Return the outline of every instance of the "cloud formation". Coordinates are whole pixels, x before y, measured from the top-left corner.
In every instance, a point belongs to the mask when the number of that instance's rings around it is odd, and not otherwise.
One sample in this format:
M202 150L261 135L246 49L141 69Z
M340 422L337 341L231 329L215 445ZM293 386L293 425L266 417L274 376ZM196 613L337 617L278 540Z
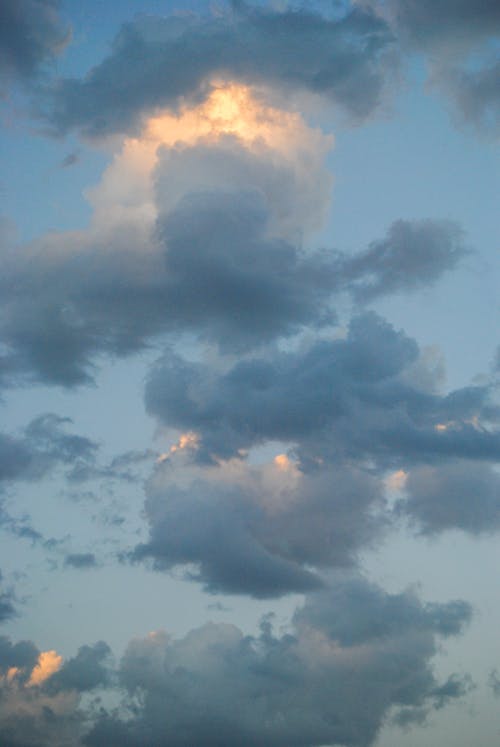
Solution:
M89 381L98 355L126 356L167 334L173 342L188 333L230 352L247 350L296 333L306 326L314 330L335 320L335 298L340 294L365 303L381 295L421 288L457 265L465 251L462 231L450 221L396 221L385 236L354 256L332 251L315 251L308 247L314 231L321 227L329 202L331 181L323 163L332 139L307 125L301 117L265 104L246 85L219 85L203 103L183 106L177 115L165 112L149 119L138 138L127 138L89 197L94 211L88 230L48 235L28 245L13 247L6 242L0 258L3 311L0 333L5 349L2 366L6 383L25 379L72 386Z
M288 353L277 350L240 360L226 370L184 360L169 352L153 368L146 386L146 404L148 411L167 425L200 434L200 446L195 455L200 458L237 456L239 451L272 440L291 442L297 445L303 468L319 457L333 464L346 459L377 459L381 466L404 466L405 460L429 460L457 456L497 460L500 453L499 431L474 427L472 418L498 423L499 412L488 385L466 388L442 395L427 391L411 377L412 370L420 360L417 343L370 311L351 320L346 339L322 340Z
M194 744L233 746L247 744L277 747L332 744L367 746L373 744L384 718L392 708L427 712L463 694L465 689L459 676L442 684L435 680L430 664L439 637L458 634L471 616L469 607L461 602L427 606L410 593L390 595L358 578L334 581L330 589L311 595L295 616L291 632L277 637L268 621L263 622L259 637L244 636L236 626L210 623L188 633L183 639L173 640L159 632L131 642L120 665L120 681L138 705L130 717L102 716L84 742L91 747L120 743L129 745L158 744L179 747ZM365 614L360 627L360 609Z
M168 466L162 467L148 485L145 511L150 527L149 540L136 547L131 556L134 561L151 559L156 570L166 570L187 565L189 578L202 582L207 591L250 595L258 598L277 597L292 592L301 592L324 586L324 581L316 570L353 565L359 548L367 548L384 530L384 519L376 512L383 507L381 483L362 470L345 467L311 476L304 476L290 463L285 471L277 460L266 469L236 467L225 476L223 467L203 470L201 479L183 487L172 485L172 475Z
M330 18L303 8L278 11L234 1L228 9L216 15L198 16L143 17L123 26L113 44L111 54L82 79L64 79L56 84L46 111L47 118L61 133L76 127L87 135L96 136L116 132L130 132L138 127L142 114L154 112L159 107L176 108L184 99L197 100L207 95L214 80L234 80L248 84L272 85L284 92L306 91L321 94L345 109L353 119L365 119L380 103L385 77L389 69L386 58L394 39L386 23L369 9L352 6L339 18Z

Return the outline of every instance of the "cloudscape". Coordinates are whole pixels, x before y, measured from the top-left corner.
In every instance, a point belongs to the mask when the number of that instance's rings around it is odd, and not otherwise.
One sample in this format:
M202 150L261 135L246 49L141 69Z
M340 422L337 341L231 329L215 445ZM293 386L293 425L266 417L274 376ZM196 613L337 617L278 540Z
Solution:
M172 0L88 0L3 0L0 16L0 79L3 159L0 258L0 743L4 747L459 747L498 746L500 681L498 564L500 560L500 376L498 227L499 5L491 0L306 0L299 2Z

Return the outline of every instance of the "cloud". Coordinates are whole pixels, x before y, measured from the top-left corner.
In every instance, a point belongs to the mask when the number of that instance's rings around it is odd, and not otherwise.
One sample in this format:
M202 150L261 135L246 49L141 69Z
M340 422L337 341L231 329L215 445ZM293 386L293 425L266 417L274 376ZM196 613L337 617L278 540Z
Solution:
M463 241L463 232L457 224L445 221L407 221L399 220L391 225L385 238L371 243L368 249L351 257L343 257L339 263L339 273L355 301L368 301L381 296L399 292L406 292L422 287L427 287L435 282L447 271L454 269L466 252Z
M465 693L467 688L456 674L442 684L435 680L430 663L440 636L458 634L471 616L466 604L425 605L411 593L389 595L359 578L334 580L331 588L309 596L294 618L290 632L277 637L268 620L264 620L259 637L246 636L233 625L211 623L189 632L183 639L175 640L160 632L131 642L120 665L120 680L134 703L130 717L104 714L84 741L90 747L113 744L140 745L147 743L179 747L192 744L227 746L246 744L279 747L298 745L348 744L357 747L372 745L387 714L394 709L419 709L425 713ZM356 641L351 638L353 626L359 631Z
M95 556L93 553L75 553L73 554L68 554L65 559L64 563L66 567L77 569L82 569L95 568L97 564Z
M28 81L39 73L45 64L51 61L69 41L70 35L59 16L60 0L2 0L0 31L0 46L2 50L0 57L0 71L4 80L13 80Z
M498 114L500 103L498 87L495 83L498 78L498 69L496 41L500 33L500 14L497 1L489 0L471 3L466 0L441 0L437 3L430 0L391 0L388 4L389 16L402 47L408 50L422 51L426 56L430 71L430 82L450 98L462 119L477 126L484 132L493 135L498 135Z
M249 350L308 328L316 329L335 320L335 298L348 294L356 303L390 293L413 290L435 281L446 271L453 268L465 252L461 231L454 223L435 221L398 221L390 227L386 236L353 256L334 251L315 251L307 245L323 221L329 203L331 180L325 168L325 157L332 139L307 125L300 116L266 104L247 85L219 84L203 103L184 104L176 114L161 111L146 121L139 137L127 137L95 188L88 192L94 215L87 230L48 235L21 247L5 245L0 259L3 312L0 333L4 346L5 383L36 380L70 387L90 381L99 355L124 356L137 352L163 336L176 343L186 332L227 352Z
M148 541L137 546L130 557L133 561L151 560L155 569L164 571L183 566L189 579L200 581L210 593L248 594L257 598L278 597L291 592L301 592L323 586L324 582L317 570L353 565L356 561L358 549L370 546L384 532L385 522L380 514L383 504L381 484L366 472L346 466L308 476L298 473L286 477L277 463L266 469L241 467L234 475L227 466L228 476L224 477L224 466L202 470L202 478L184 488L172 485L172 472L160 469L148 486L145 512L150 528Z
M474 418L498 423L499 413L488 385L465 388L444 395L435 394L420 386L412 374L419 359L417 343L371 312L353 318L345 339L322 340L287 353L274 348L261 356L249 356L223 369L201 362L187 362L169 351L153 368L146 385L146 409L167 426L197 433L200 441L194 456L199 460L237 456L241 450L273 440L295 443L302 468L306 469L321 458L327 464L351 460L371 459L382 468L404 468L406 463L456 457L496 460L500 453L499 431L476 427ZM450 422L452 427L439 427Z
M500 697L500 679L498 675L498 670L494 669L490 672L488 680L488 684L492 691L495 697Z
M86 692L111 684L111 649L104 641L100 641L93 645L85 645L80 647L75 657L65 662L47 683L47 689L52 693L71 690L79 692Z
M97 449L97 445L89 439L78 435L65 433L64 428L72 420L49 413L37 417L26 427L22 436L18 437L0 433L0 483L15 480L35 480L42 477L55 467L62 466L70 467L82 462L90 462L94 460Z
M109 685L109 665L110 649L103 641L91 646L82 646L76 656L63 663L62 658L55 650L41 651L30 641L23 641L13 644L8 638L0 637L0 743L6 747L64 747L81 745L81 737L92 714L92 706L82 709L81 694Z
M465 0L440 0L436 3L431 0L389 0L389 6L400 28L416 46L451 44L461 47L471 44L476 40L493 36L500 27L500 12L496 0L480 0L473 5Z
M409 472L405 487L408 497L398 502L398 511L411 519L423 534L430 535L453 529L460 530L477 535L496 532L500 527L500 475L489 463L472 462L468 459L450 461L442 465L417 467Z
M11 589L3 589L2 574L0 570L0 624L15 617L17 613L14 605L15 597L14 591Z
M110 55L90 71L84 79L62 79L54 88L44 115L61 132L77 127L89 136L134 130L138 126L141 116L162 107L176 108L184 99L199 100L207 95L214 80L233 80L244 83L270 85L283 92L306 91L318 94L341 106L357 121L366 118L380 103L385 75L390 69L385 59L393 40L386 23L367 8L351 7L340 18L329 18L303 8L280 11L234 2L230 9L217 15L197 16L143 17L123 26L115 40Z

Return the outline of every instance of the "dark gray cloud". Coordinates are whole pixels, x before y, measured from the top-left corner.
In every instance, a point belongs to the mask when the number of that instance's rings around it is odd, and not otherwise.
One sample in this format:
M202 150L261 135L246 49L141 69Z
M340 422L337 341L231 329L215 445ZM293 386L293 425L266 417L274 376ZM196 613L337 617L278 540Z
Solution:
M75 657L68 659L57 673L48 679L44 687L49 693L55 693L66 691L88 692L99 687L104 687L110 684L112 679L111 658L111 649L105 641L100 641L93 645L85 645L80 647Z
M398 502L398 511L410 517L416 524L421 532L429 535L448 530L455 529L477 534L497 532L500 527L500 473L487 463L471 462L468 458L434 466L420 466L410 471L406 483L407 499Z
M0 11L0 88L9 79L28 80L40 72L42 66L58 54L69 40L69 31L65 27L59 14L60 4L59 0L2 0Z
M65 558L64 564L67 567L78 569L83 569L94 568L98 565L94 553L74 553L72 554L68 554Z
M227 12L214 16L143 17L123 26L114 42L111 54L82 80L72 79L61 80L54 89L46 116L59 131L77 127L90 136L133 129L142 115L161 107L174 107L184 98L201 98L209 91L211 81L218 78L275 86L284 91L304 90L320 94L340 105L356 120L366 118L379 103L388 66L385 57L394 40L385 22L371 11L353 7L341 18L328 18L301 8L279 11L235 2Z
M146 408L166 425L199 433L201 441L197 459L237 456L239 451L272 440L296 443L303 469L320 457L328 463L351 459L376 459L381 467L404 465L405 461L429 461L456 456L490 460L498 459L500 452L500 434L495 430L478 429L468 421L477 417L498 422L499 412L488 386L469 387L443 395L430 393L418 387L407 375L419 358L417 343L371 312L352 320L346 339L318 342L292 353L276 351L260 357L250 357L221 372L203 363L191 363L169 353L153 368L146 386ZM451 422L454 426L437 428Z
M12 667L31 671L37 662L40 651L37 648L31 641L21 641L13 644L7 636L0 636L0 670L3 675Z
M80 462L92 462L98 449L97 444L87 438L65 432L64 427L72 420L52 414L46 414L36 417L25 429L22 436L13 436L0 433L0 483L15 480L35 480L44 476L50 470L58 466L71 467Z
M467 688L455 674L442 684L436 681L429 662L436 651L437 636L458 633L471 616L466 604L457 615L456 604L428 607L411 594L389 595L359 579L334 581L331 588L310 596L296 617L291 632L278 637L265 619L259 637L244 636L235 626L208 624L187 634L185 638L177 641L159 633L130 643L121 664L120 678L136 705L130 718L104 714L83 742L91 747L154 744L178 747L201 743L221 747L250 744L265 747L336 744L368 747L374 742L383 721L392 709L417 709L424 714L452 699L463 696ZM361 609L365 628L354 643L348 631L358 627ZM392 615L395 610L399 618L395 625ZM454 621L448 626L442 623L450 617Z
M0 623L9 620L16 616L16 609L14 605L15 599L15 595L13 589L4 589L1 570L0 573Z
M497 0L482 0L472 3L467 0L440 0L436 2L429 0L390 0L388 6L396 32L403 47L423 52L427 55L430 71L430 80L450 98L463 119L478 126L486 133L498 135L499 127L500 96L498 82L498 50L496 44L500 35L500 12Z
M381 483L365 472L347 467L298 478L288 486L277 474L274 488L251 478L246 482L223 485L200 480L184 490L173 486L167 471L166 480L151 481L144 507L151 531L148 541L137 546L131 556L134 561L150 559L157 570L169 570L177 566L188 566L188 578L202 582L207 591L251 595L258 598L275 597L292 592L300 592L322 586L324 582L316 570L353 565L358 549L369 547L384 530L385 522L379 514L383 504Z

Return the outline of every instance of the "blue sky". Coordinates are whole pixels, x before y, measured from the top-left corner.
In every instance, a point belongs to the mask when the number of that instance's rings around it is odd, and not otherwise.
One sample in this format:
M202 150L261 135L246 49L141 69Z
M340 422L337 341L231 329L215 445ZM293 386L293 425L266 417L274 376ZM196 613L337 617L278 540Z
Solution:
M500 20L495 2L404 0L297 4L194 3L20 0L5 3L0 62L2 110L0 382L3 422L0 439L0 742L8 747L229 745L395 747L497 745L500 666L495 650L500 611L496 593L500 518L498 358L498 86L494 85Z

